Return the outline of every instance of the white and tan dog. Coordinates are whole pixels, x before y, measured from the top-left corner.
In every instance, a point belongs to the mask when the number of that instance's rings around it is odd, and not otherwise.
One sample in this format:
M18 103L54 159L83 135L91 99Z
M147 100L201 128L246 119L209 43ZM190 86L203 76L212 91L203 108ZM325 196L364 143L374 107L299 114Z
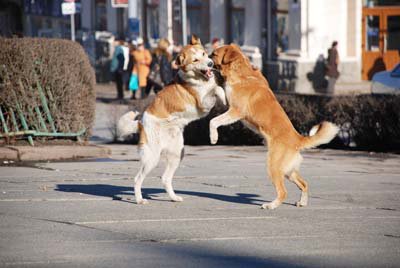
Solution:
M209 58L200 41L197 37L193 36L190 45L186 46L178 56L176 62L179 68L177 81L167 86L160 91L144 113L140 122L134 120L136 113L130 112L121 117L118 123L119 132L121 136L128 135L137 131L140 135L139 145L141 160L141 166L135 178L135 196L137 204L146 204L147 200L142 197L141 189L143 181L152 169L157 166L161 155L165 156L166 162L166 168L162 176L162 182L171 200L179 202L183 200L181 197L176 195L173 189L172 180L175 172L178 167L183 156L183 150L184 144L183 133L184 127L191 122L207 115L214 106L216 102L217 97L226 105L225 91L218 86L212 71L213 63Z

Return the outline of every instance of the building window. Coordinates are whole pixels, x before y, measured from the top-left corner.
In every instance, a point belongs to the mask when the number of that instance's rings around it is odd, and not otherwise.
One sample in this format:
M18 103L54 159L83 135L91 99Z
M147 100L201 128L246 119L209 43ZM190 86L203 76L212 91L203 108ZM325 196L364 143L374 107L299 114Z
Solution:
M399 1L397 0L363 0L364 7L365 6L369 7L380 6L385 6L400 5Z
M106 4L106 0L96 0L95 3L95 30L98 31L106 31L107 29L107 15Z
M202 24L201 25L202 19L202 2L198 0L188 0L187 3L187 31L188 37L194 34L201 38L199 39L204 39L205 37L203 33Z
M244 41L244 36L245 14L245 1L243 0L231 0L230 5L230 38L232 42L237 43L235 44L243 45Z
M159 27L159 0L147 0L146 13L146 17L147 17L146 21L147 25L147 37L150 39L156 40L160 38Z
M289 40L288 27L289 23L288 6L288 0L284 0L282 1L278 1L277 4L276 14L277 22L276 27L277 27L276 31L277 37L277 54L278 56L281 52L285 52L288 50L289 46Z

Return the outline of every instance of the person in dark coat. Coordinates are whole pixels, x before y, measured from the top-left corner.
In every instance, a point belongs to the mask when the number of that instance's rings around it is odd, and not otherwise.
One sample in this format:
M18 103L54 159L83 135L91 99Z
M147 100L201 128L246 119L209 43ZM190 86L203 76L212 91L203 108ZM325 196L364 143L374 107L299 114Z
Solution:
M160 40L159 47L160 48L159 53L160 73L162 82L164 86L172 82L173 78L173 74L171 62L172 60L172 56L169 52L168 50L169 44L168 40L165 39L165 43L166 44L162 45Z
M327 67L328 85L327 89L327 93L332 94L334 93L334 90L335 84L340 74L338 70L339 59L339 55L337 49L338 42L334 41L330 49L328 49Z
M174 76L173 74L172 65L171 60L172 62L172 55L169 51L170 43L167 39L162 38L159 42L157 47L154 52L154 54L151 73L149 77L153 87L154 92L156 93L162 89L166 85L172 82Z

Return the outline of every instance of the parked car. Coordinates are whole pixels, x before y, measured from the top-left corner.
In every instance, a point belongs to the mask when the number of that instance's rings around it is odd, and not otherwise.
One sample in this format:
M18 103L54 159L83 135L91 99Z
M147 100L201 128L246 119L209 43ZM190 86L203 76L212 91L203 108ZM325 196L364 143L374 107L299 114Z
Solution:
M389 71L382 71L375 74L374 75L372 79L371 90L373 94L400 94L400 63L395 66L393 70Z

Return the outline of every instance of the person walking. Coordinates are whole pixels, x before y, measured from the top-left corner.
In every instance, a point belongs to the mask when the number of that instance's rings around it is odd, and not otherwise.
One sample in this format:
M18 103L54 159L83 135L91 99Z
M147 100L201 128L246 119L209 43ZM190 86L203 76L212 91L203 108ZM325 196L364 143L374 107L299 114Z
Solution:
M114 80L116 84L117 94L117 99L121 100L125 97L124 96L123 88L125 80L125 73L124 69L125 65L125 57L124 53L125 49L123 48L124 44L124 42L121 38L117 38L115 41L115 47L113 55L111 62L110 70L113 74Z
M143 98L147 95L146 94L147 79L150 72L150 65L152 61L152 57L150 51L145 48L143 39L140 36L137 40L137 49L135 49L132 53L133 56L136 63L134 67L134 72L138 74L139 83L140 91L140 97Z
M328 77L328 82L327 93L333 95L334 93L334 89L336 82L339 77L340 74L338 70L339 60L339 55L337 50L338 42L334 41L330 49L328 49L327 67L327 71L326 73Z
M130 54L129 41L125 41L127 42L123 42L121 47L122 47L124 57L123 72L123 76L122 74L123 80L123 84L126 91L129 91L129 82L131 70L130 72L129 68Z

